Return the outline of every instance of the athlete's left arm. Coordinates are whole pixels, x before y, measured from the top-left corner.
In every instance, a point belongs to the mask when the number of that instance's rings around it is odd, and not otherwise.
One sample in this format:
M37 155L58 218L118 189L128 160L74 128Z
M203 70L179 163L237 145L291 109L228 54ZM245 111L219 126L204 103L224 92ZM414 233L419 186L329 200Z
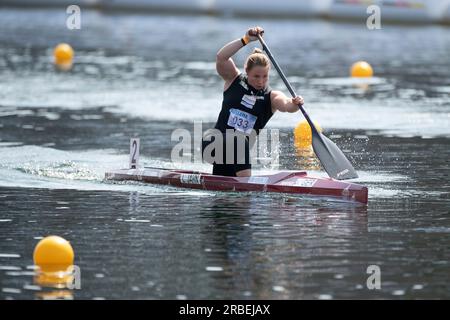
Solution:
M278 111L285 112L289 112L293 113L299 110L298 104L304 104L304 100L301 96L297 96L294 98L290 98L280 91L272 91L271 94L271 98L272 112Z

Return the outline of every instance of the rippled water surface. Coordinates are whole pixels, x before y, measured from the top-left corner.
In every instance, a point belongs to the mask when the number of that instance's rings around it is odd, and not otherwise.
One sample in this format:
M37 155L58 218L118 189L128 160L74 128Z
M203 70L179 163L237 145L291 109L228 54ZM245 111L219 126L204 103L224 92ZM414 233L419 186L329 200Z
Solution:
M310 20L256 20L195 16L123 15L84 10L81 31L66 30L64 10L21 10L1 8L0 23L0 299L72 298L201 299L404 298L449 298L450 183L449 177L450 139L450 30L440 26L383 26L383 30L369 31L362 25ZM215 121L220 106L222 84L215 72L215 53L225 42L241 36L247 27L258 23L266 29L266 40L296 90L305 98L308 111L353 162L360 176L355 182L369 187L369 203L367 207L281 194L207 192L133 183L104 182L104 172L127 166L129 137L141 137L141 163L150 166L179 167L210 171L208 164L170 163L172 131L178 127L193 132L193 121L203 121L204 129ZM32 256L34 247L41 238L54 233L70 240L75 252L75 262L81 269L81 290L46 288L35 281ZM303 118L298 114L275 114L268 127L280 130L280 170L309 170L312 174L325 175L316 161L308 162L294 149L292 129ZM77 52L72 72L57 72L51 64L52 48L59 42L69 42ZM350 64L361 59L371 62L376 76L367 83L347 78ZM368 266L377 264L381 271L381 290L367 289ZM287 93L279 77L272 71L271 86ZM240 67L252 45L235 58ZM274 171L273 167L258 167L254 171Z

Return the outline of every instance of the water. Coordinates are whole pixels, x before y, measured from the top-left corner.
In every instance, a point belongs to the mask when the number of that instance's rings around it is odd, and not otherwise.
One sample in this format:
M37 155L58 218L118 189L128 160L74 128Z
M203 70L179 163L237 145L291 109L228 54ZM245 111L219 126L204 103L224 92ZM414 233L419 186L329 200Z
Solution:
M0 299L40 299L55 296L78 299L121 298L152 299L255 299L390 298L394 299L449 298L450 185L449 181L450 135L450 59L450 35L448 28L437 26L383 26L383 30L369 31L362 25L309 20L255 20L194 16L122 15L83 10L81 31L66 30L64 10L30 10L2 9L0 16L0 230ZM369 187L369 205L365 207L280 194L206 192L132 183L111 183L103 180L105 171L127 166L129 137L139 136L142 142L141 163L151 166L182 167L210 171L208 164L171 164L171 133L176 127L193 131L193 120L203 121L205 128L216 119L221 101L222 82L215 73L215 52L226 42L241 35L247 27L257 23L266 28L266 40L296 90L304 96L309 113L350 158L361 176L354 181ZM44 288L35 283L32 255L35 244L43 237L54 233L70 241L75 251L75 262L81 269L81 290ZM293 145L292 128L302 119L299 114L275 114L268 127L281 129L280 169L297 170L306 168L321 176L325 174L300 160ZM75 66L70 73L56 72L51 64L52 48L59 42L69 42L76 50ZM358 59L369 60L377 76L367 85L347 78L349 66ZM366 285L370 264L381 268L381 290L369 290ZM281 79L272 71L271 86L286 92ZM239 67L253 44L236 57Z

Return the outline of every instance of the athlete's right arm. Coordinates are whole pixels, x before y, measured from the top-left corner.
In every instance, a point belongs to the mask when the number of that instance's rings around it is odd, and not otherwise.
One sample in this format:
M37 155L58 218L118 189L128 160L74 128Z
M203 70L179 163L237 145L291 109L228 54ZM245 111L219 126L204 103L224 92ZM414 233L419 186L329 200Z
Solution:
M251 41L257 40L257 34L263 34L264 30L259 27L255 27L248 30L243 38L232 41L227 44L219 50L216 56L216 69L218 73L225 81L225 87L227 87L236 77L240 72L234 63L231 57L245 45Z
M224 80L226 85L234 80L240 71L236 66L232 58L231 57L244 46L240 39L237 39L230 42L223 47L219 50L216 56L216 69L218 73Z

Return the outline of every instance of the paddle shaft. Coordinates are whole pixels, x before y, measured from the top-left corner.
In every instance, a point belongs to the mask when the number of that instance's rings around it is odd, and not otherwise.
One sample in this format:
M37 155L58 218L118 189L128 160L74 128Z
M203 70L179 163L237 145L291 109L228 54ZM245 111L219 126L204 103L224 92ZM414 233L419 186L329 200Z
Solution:
M321 163L323 167L330 177L341 180L357 178L358 176L355 170L343 153L332 141L320 133L317 129L302 105L298 105L298 106L311 128L312 134L312 144L314 151ZM296 97L295 92L276 61L261 36L257 35L259 40L262 44L263 48L285 84L292 96L292 97Z
M259 40L262 45L264 50L271 61L275 68L278 72L279 76L281 77L287 88L292 96L292 97L296 97L297 96L289 82L285 76L283 72L274 58L270 50L267 46L261 35L258 34L257 36ZM312 133L314 134L318 134L318 132L315 126L309 116L306 112L302 105L298 105L299 108L312 129Z

